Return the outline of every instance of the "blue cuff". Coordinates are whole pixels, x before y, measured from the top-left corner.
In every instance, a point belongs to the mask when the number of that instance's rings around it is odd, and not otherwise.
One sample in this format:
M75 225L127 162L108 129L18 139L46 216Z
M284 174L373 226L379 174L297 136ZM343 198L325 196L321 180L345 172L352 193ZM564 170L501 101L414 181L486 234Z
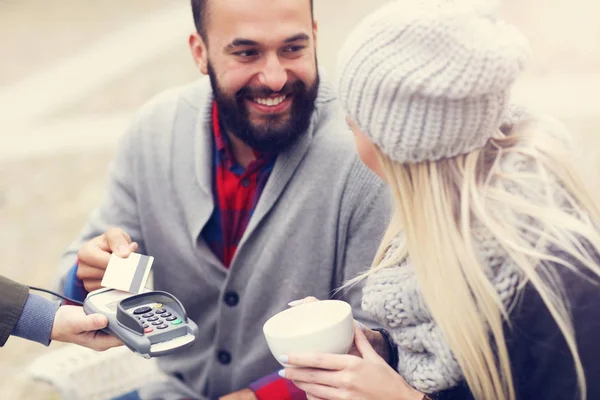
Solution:
M65 279L64 294L68 297L72 299L80 301L84 301L88 293L85 289L83 282L77 276L77 272L78 266L76 263L69 271Z
M51 340L51 332L56 312L60 305L60 301L52 301L37 295L29 293L21 314L13 330L12 335L36 342L48 346Z

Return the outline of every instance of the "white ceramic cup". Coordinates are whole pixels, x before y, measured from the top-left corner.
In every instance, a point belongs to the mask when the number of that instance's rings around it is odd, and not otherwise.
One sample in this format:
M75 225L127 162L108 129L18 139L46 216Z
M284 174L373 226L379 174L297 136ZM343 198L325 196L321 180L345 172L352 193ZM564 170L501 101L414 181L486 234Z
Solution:
M270 318L263 326L263 332L271 352L278 361L279 356L294 353L323 353L346 354L352 345L354 337L354 324L351 306L346 302L338 300L325 300L306 303L285 310ZM284 367L288 365L280 362Z

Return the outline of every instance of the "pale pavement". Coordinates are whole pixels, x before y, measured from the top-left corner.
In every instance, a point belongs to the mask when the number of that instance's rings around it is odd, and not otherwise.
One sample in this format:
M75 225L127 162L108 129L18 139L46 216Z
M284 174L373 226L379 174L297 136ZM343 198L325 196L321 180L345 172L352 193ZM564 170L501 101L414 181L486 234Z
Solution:
M4 70L11 80L0 80L0 255L0 273L30 284L50 286L60 254L76 234L101 195L106 177L106 167L121 135L136 108L154 94L166 88L193 80L198 76L186 48L186 38L191 22L188 0L172 0L167 7L161 0L129 0L117 14L121 0L106 0L88 13L79 0L55 0L53 8L35 9L44 5L37 0L6 0L0 3L0 49L4 61L14 63ZM516 97L527 104L561 118L576 131L583 147L590 175L599 173L600 125L600 102L596 99L600 89L600 29L591 16L600 14L600 3L594 0L532 0L526 4L511 0L506 2L505 11L530 36L534 52L538 50L526 75L515 89ZM319 24L319 60L329 76L333 74L337 50L351 26L384 0L314 0ZM50 399L53 392L43 385L30 385L23 376L27 363L48 349L13 338L0 352L0 399ZM32 48L36 40L39 34L62 56L24 54L30 51L42 51L44 47ZM70 12L84 22L76 23L64 16ZM14 37L6 37L8 27L12 23ZM80 33L88 39L67 41Z

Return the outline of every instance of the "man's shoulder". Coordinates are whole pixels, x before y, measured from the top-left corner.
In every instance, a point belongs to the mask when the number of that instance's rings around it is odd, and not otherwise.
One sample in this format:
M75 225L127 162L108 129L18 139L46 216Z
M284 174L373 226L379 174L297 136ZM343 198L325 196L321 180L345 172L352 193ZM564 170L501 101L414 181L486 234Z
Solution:
M177 142L180 146L187 147L193 139L201 109L205 107L209 110L208 106L212 98L212 93L210 89L210 83L205 79L201 79L195 82L166 90L156 95L148 101L135 113L122 141L124 151L145 159L151 158L169 159L168 149L172 148L173 143ZM185 138L185 140L177 140L177 138Z
M167 89L155 95L139 108L134 117L134 122L144 128L150 128L159 126L164 128L164 124L172 123L176 118L182 114L197 114L204 104L212 100L212 92L207 78L202 78L196 81L179 86Z
M328 171L323 178L328 180L335 179L345 182L346 190L369 190L381 187L384 183L362 163L356 150L353 134L346 122L344 113L337 100L333 99L324 105L319 105L316 110L316 118L312 141L308 154L309 168Z
M353 153L353 148L354 144L353 135L346 121L344 112L338 99L333 98L324 103L317 103L315 110L315 123L313 135L313 140L323 146L331 146Z

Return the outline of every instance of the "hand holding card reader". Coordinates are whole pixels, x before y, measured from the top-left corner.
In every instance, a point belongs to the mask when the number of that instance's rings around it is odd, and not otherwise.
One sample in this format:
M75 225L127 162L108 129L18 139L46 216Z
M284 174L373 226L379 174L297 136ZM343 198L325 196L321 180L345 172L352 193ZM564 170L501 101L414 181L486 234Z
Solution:
M84 310L87 314L97 313L104 314L108 319L108 326L103 331L120 339L128 348L145 358L164 356L190 345L195 341L198 333L198 327L188 316L179 300L169 293L160 291L153 291L137 294L109 288L102 288L88 294L83 306Z

